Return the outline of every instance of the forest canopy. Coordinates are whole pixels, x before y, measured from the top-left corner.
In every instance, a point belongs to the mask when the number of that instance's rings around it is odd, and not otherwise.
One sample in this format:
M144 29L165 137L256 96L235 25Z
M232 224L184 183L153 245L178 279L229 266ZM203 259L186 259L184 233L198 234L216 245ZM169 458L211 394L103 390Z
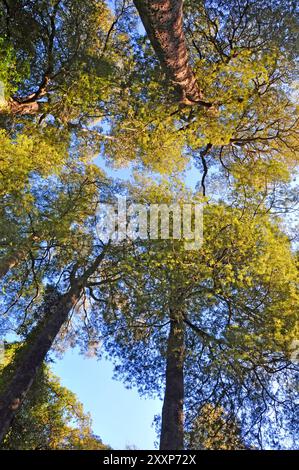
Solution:
M298 444L298 316L299 312L298 191L299 136L298 99L298 58L299 8L292 0L197 0L117 0L113 2L101 0L4 0L0 2L0 202L0 339L6 340L5 359L0 366L0 445L2 449L105 449L101 439L93 434L90 419L73 393L62 386L50 370L49 359L71 348L97 358L106 357L115 364L115 376L129 387L136 387L141 395L163 398L162 415L155 418L161 450L204 449L295 449ZM157 209L157 237L136 222L136 214L131 211L123 223L119 217L114 228L130 234L117 241L99 232L102 206L114 211L115 202L125 199L147 214ZM179 217L187 207L189 230L197 231L196 218L201 213L202 244L191 249L185 229L187 222ZM117 168L127 169L131 176L127 181L111 176ZM163 207L168 209L168 236L163 238Z

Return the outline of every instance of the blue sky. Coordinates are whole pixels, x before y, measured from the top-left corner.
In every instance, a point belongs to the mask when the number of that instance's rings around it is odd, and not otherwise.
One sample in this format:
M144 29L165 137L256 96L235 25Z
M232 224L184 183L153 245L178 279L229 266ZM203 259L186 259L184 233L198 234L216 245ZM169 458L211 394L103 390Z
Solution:
M62 360L55 360L51 367L54 373L60 376L62 384L74 392L84 405L84 409L91 414L93 422L93 431L102 438L103 442L108 444L114 449L123 449L129 445L133 445L140 449L154 449L154 443L157 439L152 423L155 415L161 413L162 402L158 399L145 399L140 397L136 389L127 390L122 383L112 379L113 373L113 365L108 361L103 359L98 361L94 358L85 358L74 349L66 352Z

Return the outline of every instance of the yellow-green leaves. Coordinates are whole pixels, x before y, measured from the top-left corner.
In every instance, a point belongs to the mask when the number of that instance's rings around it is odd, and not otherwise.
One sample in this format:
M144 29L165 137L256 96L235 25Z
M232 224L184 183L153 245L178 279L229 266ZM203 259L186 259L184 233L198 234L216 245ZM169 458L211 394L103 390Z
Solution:
M33 130L32 132L20 134L13 138L4 130L0 130L0 144L1 148L0 169L0 196L11 193L20 193L29 184L30 178L34 173L44 176L57 172L63 165L67 158L67 141L60 137L56 129L48 129L43 132Z

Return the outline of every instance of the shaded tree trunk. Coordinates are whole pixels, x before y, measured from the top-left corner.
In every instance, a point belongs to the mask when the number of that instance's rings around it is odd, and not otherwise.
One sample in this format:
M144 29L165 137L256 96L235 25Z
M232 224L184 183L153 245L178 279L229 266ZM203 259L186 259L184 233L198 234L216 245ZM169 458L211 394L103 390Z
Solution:
M183 318L180 314L172 315L169 335L168 340L166 374L166 385L162 413L162 421L160 441L160 450L179 450L184 448L184 413L183 409L184 399L184 374L183 370L184 362L184 334L185 330Z
M71 286L68 292L64 294L59 294L55 289L46 295L43 307L43 314L41 319L30 335L24 347L18 352L15 367L8 379L8 383L4 390L0 396L0 442L3 440L10 426L14 416L21 406L25 398L31 387L36 375L61 328L68 318L69 313L79 300L83 288L86 284L89 278L96 270L104 258L107 246L95 259L94 261L78 279L72 276Z
M19 352L16 359L17 364L15 369L4 392L0 397L0 441L4 438L16 413L24 400L35 378L37 373L62 326L67 319L70 311L79 299L81 290L78 285L76 288L72 288L67 294L62 295L54 291L47 295L43 307L43 318L30 335L28 342Z
M189 62L189 56L186 44L183 26L183 0L133 0L151 43L162 66L167 75L176 87L179 94L179 98L182 103L191 105L195 103L202 104L203 96Z

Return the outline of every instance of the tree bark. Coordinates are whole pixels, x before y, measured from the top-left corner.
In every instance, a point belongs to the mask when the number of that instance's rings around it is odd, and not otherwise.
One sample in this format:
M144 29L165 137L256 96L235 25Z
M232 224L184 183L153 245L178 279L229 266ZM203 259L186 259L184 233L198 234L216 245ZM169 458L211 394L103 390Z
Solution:
M133 0L151 43L161 64L167 75L176 87L179 94L179 98L182 103L190 105L195 104L204 104L203 100L203 95L197 82L189 62L189 57L183 27L183 0Z
M20 356L17 360L17 365L10 381L4 392L0 397L0 442L4 438L10 426L15 414L19 409L27 394L35 378L37 373L62 326L68 317L69 312L78 300L80 293L80 288L77 286L64 295L60 295L54 291L45 301L43 318L31 334L27 345L25 345L24 350L19 351Z
M160 441L160 450L179 450L184 448L184 413L183 409L184 399L184 374L183 370L184 364L184 336L185 330L183 318L181 314L171 315L171 322L168 340L166 372L166 385L162 413L162 421Z
M71 286L67 293L61 295L54 289L45 299L42 318L32 332L23 348L18 352L18 356L16 360L16 365L3 392L0 396L0 442L3 440L10 426L14 416L21 406L27 394L31 387L36 375L61 328L67 319L70 311L78 301L89 277L94 273L104 258L107 247L96 257L94 261L79 278L72 277Z
M18 263L18 256L13 254L0 259L0 279L2 279L9 271L12 268Z

